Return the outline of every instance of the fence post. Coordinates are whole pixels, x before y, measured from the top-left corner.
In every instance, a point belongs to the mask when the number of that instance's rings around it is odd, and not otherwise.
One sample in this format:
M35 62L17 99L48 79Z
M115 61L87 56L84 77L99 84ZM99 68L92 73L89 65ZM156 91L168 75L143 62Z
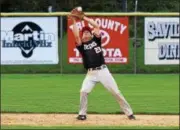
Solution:
M63 73L63 16L60 16L60 67L61 65L60 69L62 75Z
M135 57L133 57L134 65L134 74L138 73L137 72L137 55L136 50L137 52L137 45L136 47L137 41L137 16L134 16L134 37L133 44L134 52L133 50L134 54L133 56ZM137 10L138 0L135 0L135 12L137 12Z

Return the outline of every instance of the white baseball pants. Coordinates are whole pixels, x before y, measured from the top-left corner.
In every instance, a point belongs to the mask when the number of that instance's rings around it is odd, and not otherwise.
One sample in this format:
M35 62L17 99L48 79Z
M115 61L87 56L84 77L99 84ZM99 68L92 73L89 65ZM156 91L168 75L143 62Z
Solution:
M102 83L105 88L110 92L111 92L114 97L115 97L124 113L128 116L133 114L132 110L130 106L118 88L117 84L108 69L109 68L103 68L105 69L98 70L88 71L86 76L83 82L82 87L80 93L81 91L80 98L80 106L79 115L85 115L87 114L88 98L87 100L88 95L92 90L98 82Z

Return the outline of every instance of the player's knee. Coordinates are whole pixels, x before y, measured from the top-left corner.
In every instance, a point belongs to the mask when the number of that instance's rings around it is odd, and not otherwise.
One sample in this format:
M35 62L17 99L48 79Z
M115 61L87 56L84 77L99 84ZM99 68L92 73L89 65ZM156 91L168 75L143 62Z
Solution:
M87 94L91 92L87 89L81 89L80 92L82 94Z
M109 92L113 94L114 95L115 94L119 94L121 92L117 89L113 89L112 87L108 87Z
M80 92L80 94L83 98L84 96L87 97L88 95L88 93L86 92Z

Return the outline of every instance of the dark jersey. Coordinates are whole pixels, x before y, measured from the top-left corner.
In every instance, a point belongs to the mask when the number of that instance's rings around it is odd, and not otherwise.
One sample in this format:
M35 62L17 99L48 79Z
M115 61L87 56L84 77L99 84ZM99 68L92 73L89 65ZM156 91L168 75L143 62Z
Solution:
M87 42L83 42L82 45L78 46L77 47L77 48L81 54L82 55L84 67L87 69L89 68L93 68L101 66L102 64L106 64L105 63L102 51L101 44L101 38L99 38L94 35L94 36L91 40Z

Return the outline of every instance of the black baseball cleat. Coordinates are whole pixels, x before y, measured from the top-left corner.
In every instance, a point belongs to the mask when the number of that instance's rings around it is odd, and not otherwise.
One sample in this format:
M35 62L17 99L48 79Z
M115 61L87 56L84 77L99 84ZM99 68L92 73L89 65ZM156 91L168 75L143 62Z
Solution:
M133 115L131 115L127 117L129 118L127 119L132 120L136 120L135 116Z
M78 115L77 119L80 120L86 120L86 115Z

